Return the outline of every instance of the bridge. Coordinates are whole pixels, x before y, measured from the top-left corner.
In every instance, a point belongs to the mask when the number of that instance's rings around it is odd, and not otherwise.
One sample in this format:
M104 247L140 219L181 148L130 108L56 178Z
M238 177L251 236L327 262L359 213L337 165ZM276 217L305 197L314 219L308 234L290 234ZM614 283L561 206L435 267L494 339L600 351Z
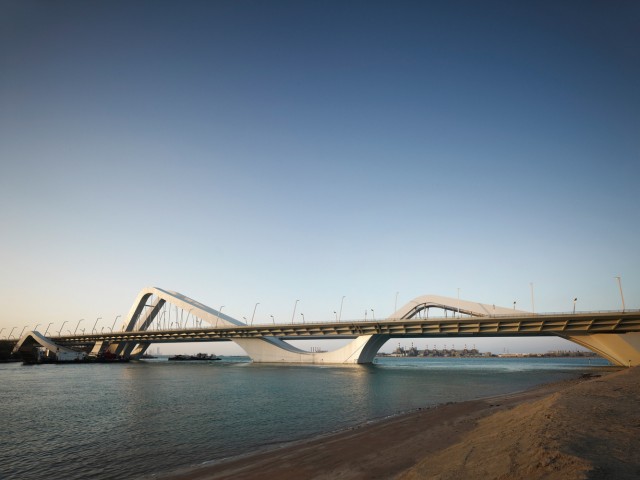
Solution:
M26 332L13 346L14 351L29 355L37 348L49 355L55 355L54 348L68 356L74 352L85 351L94 356L107 354L115 358L139 358L152 343L166 343L232 341L244 349L254 362L267 363L359 364L372 362L377 352L391 338L404 338L558 336L588 348L616 365L633 366L640 364L640 310L622 311L538 314L492 305L432 295L417 297L383 320L343 321L315 323L261 325L250 325L178 293L149 286L140 292L120 330L115 332L45 337L38 332ZM346 345L331 352L310 352L297 348L286 341L295 339L353 339ZM166 312L167 306L173 306L200 320L193 328L162 328L162 312ZM430 309L444 310L446 317L429 318Z

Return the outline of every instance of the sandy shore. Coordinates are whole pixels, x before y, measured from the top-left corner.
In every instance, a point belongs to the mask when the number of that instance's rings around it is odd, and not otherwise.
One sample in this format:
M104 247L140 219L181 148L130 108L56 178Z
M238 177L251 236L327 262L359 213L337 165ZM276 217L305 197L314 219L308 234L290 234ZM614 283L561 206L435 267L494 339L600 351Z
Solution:
M209 479L403 479L580 479L587 478L640 479L640 367L603 375L546 385L518 394L445 405L394 417L333 435L162 477L166 479L200 480Z

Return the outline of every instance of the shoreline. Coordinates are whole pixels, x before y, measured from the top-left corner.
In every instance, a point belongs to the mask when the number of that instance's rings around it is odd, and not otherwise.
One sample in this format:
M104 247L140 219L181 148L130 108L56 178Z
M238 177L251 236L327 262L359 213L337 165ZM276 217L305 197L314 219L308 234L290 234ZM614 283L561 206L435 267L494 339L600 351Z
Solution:
M639 369L626 369L608 373L583 375L576 378L540 385L520 392L428 407L374 420L344 430L263 449L252 453L156 475L150 478L181 480L196 480L229 478L252 480L268 475L281 479L325 479L404 478L408 479L431 478L494 478L491 465L476 465L469 459L474 458L481 464L496 456L513 454L513 445L523 444L523 461L511 461L508 468L501 462L503 474L518 478L519 464L527 464L527 472L523 477L536 478L536 467L549 476L545 469L562 474L562 478L585 478L574 475L597 467L603 460L599 457L590 463L589 455L573 456L571 441L557 442L553 434L548 442L538 445L541 436L553 430L551 420L559 409L571 420L572 413L566 404L576 403L576 398L587 402L583 409L590 410L598 405L588 399L600 390L606 404L609 383L624 383L614 391L628 390L625 404L629 409L629 397L638 399ZM586 425L589 411L573 415L578 417L565 432L571 437L584 435L579 424ZM489 450L481 455L483 440L492 436L496 437L483 447ZM527 438L516 438L521 430L534 432ZM535 465L530 465L534 449L540 457ZM565 461L574 476L568 477L561 460ZM615 423L615 418L604 418L605 427ZM640 418L633 432L640 439ZM630 462L635 472L640 473L640 467ZM515 431L512 424L525 422ZM456 455L462 459L456 462Z

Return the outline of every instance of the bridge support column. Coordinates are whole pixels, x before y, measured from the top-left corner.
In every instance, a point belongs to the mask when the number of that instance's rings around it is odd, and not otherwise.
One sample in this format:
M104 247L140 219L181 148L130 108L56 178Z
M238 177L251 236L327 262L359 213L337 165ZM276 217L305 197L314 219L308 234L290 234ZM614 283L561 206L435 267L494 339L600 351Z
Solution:
M626 366L628 367L640 365L640 332L629 332L631 333L617 334L608 333L606 334L594 334L570 336L562 336L591 350L618 366Z
M134 312L130 315L130 319L126 326L126 331L132 331L138 323L139 325L138 329L144 331L148 329L158 314L165 303L165 299L159 298L156 300L155 304L151 305L145 304L153 294L147 293L141 297L140 303L136 306ZM116 342L109 347L109 351L114 355L129 359L136 359L143 355L151 343L145 342L138 343L136 342ZM145 315L141 317L142 311L144 306L153 306L151 310L147 311Z
M133 350L130 354L129 357L132 359L139 359L146 352L150 345L149 341L143 343L139 343Z
M281 339L273 337L259 338L233 339L233 341L243 348L255 363L290 363L313 364L361 364L372 363L377 352L390 337L389 335L375 335L360 336L348 344L336 350L328 352L308 352L297 348Z
M98 355L101 351L105 343L104 341L97 341L94 345L90 353L89 352L89 356L98 356Z

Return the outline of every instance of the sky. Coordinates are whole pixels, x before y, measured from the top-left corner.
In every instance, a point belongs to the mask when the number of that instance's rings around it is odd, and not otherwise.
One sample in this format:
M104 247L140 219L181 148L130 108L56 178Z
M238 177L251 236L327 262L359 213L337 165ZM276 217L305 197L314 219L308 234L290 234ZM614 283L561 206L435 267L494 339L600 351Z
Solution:
M361 319L366 311L381 319L418 295L435 294L542 312L571 311L575 297L577 311L621 309L620 276L627 310L640 308L640 87L640 5L634 1L525 1L519 2L423 1L58 1L0 0L0 330L0 338L44 325L111 326L117 315L126 315L141 288L151 286L177 291L241 320L256 311L255 322L290 321L295 303L307 321L331 321L344 295L342 319ZM568 342L546 339L468 340L492 351L576 348ZM188 348L223 353L240 352L227 343ZM418 345L452 343L420 339ZM165 352L187 348L163 346Z

